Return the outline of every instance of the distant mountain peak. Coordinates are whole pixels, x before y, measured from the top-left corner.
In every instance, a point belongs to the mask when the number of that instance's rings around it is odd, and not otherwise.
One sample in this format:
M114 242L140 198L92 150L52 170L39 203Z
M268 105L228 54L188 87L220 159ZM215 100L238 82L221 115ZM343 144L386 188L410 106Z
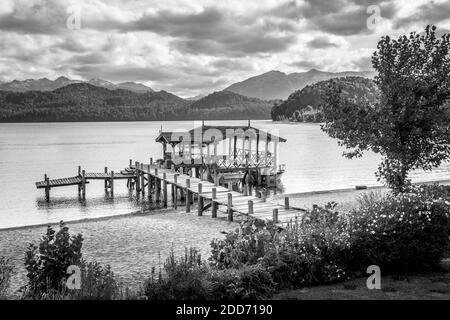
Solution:
M252 97L267 100L285 99L293 92L303 88L308 85L316 82L338 77L353 76L360 76L368 78L372 78L375 72L359 72L355 71L349 72L336 72L338 73L320 71L320 70L313 68L306 72L302 72L287 74L280 71L274 70L255 76L249 78L243 81L235 83L223 90L225 90L240 94L248 97Z

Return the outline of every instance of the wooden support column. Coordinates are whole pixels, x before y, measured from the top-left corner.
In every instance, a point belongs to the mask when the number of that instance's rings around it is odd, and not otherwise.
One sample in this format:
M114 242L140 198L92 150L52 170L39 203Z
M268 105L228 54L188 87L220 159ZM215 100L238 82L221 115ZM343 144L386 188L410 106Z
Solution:
M106 177L104 180L104 188L106 192L108 187L107 181L108 183L108 179ZM104 169L104 173L107 174L108 172L108 167L105 167Z
M147 181L148 197L148 198L151 203L152 197L152 189L151 191L152 185L151 183L152 179L149 171L147 174Z
M253 202L254 201L250 200L248 202L248 215L253 215Z
M190 184L190 179L186 179L186 212L189 213L190 211L191 200L190 199L190 190L189 192Z
M155 184L155 199L158 204L160 202L161 194L161 181L159 177L158 176L158 168L155 168L155 180L154 178Z
M285 197L285 209L289 209L289 197Z
M178 191L177 182L178 174L175 174L174 176L173 193L174 208L177 209L178 195Z
M212 218L216 218L217 216L217 211L218 203L215 201L214 201L217 197L217 191L215 187L213 188L212 189L212 207L211 205L212 211Z
M233 217L232 204L232 193L228 193L228 198L227 209L228 217L228 221L233 221Z
M140 179L139 166L139 162L136 161L135 164L135 178L136 194L138 195L140 191Z
M110 184L110 190L111 196L113 199L114 195L114 171L111 171Z
M274 208L276 209L273 209L273 221L274 223L278 223L279 222L278 219L278 209Z
M81 196L81 184L78 184L78 196ZM78 166L78 177L81 177L81 166Z
M49 179L46 173L44 176L45 184L46 182L45 193L45 201L48 202L50 201L50 188Z
M163 176L163 206L166 207L167 207L167 187L166 174L164 171Z
M233 149L233 158L236 159L237 155L237 135L234 136Z
M82 170L82 180L81 184L82 190L82 199L85 200L86 190L86 185L85 170Z
M202 216L203 212L204 203L204 199L202 195L202 183L199 183L198 186L198 216Z
M140 170L141 176L140 174L141 184L141 188L142 194L144 197L145 193L145 187L144 170L144 165L142 162L140 165Z

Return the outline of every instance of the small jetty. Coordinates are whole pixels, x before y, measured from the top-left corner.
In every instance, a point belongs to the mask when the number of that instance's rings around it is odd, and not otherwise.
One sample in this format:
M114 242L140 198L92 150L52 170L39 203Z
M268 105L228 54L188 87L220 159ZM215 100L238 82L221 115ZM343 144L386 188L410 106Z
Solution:
M109 171L106 166L103 172L87 172L78 167L78 174L73 177L58 179L50 179L46 174L43 181L36 182L36 188L45 189L46 202L50 201L50 190L57 187L78 186L79 197L84 200L86 196L86 186L90 180L103 180L105 191L114 198L114 180L127 180L127 187L143 197L147 196L149 202L159 203L166 208L169 202L176 210L181 205L190 213L195 203L198 216L202 216L205 211L210 209L212 218L217 218L219 214L224 214L230 222L237 216L252 218L265 221L270 220L280 225L288 223L300 217L304 210L290 206L288 197L284 197L284 203L280 204L267 200L269 188L276 187L279 177L284 171L284 167L279 165L277 159L277 150L278 142L285 142L285 139L252 127L249 120L248 126L233 127L217 126L202 126L187 132L161 132L155 140L163 144L163 158L155 161L151 158L145 163L130 160L128 166L119 172ZM240 137L242 148L237 148L237 142ZM172 147L171 153L167 151L167 144ZM262 141L264 148L261 152L259 148ZM219 143L228 147L219 148ZM218 154L219 149L227 154ZM272 149L268 148L272 143Z

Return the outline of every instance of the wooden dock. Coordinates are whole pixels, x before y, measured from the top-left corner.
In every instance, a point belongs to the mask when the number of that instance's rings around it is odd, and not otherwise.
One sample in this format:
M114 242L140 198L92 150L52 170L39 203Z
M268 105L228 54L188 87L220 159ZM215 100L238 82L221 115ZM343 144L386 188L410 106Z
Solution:
M211 182L176 171L174 165L169 169L153 162L150 157L150 163L145 164L137 162L133 164L131 160L128 167L116 174L112 171L108 172L107 167L103 173L87 173L79 167L77 176L67 178L50 180L46 175L44 181L36 182L36 187L45 189L47 202L50 198L49 192L51 188L74 185L78 185L78 191L81 198L85 200L86 184L91 180L105 180L105 190L109 190L112 197L114 196L114 179L126 179L128 188L135 189L138 195L147 196L150 201L154 201L167 207L168 201L168 194L170 194L172 206L177 209L180 203L184 205L186 212L191 212L192 206L197 202L197 215L202 216L205 210L211 209L211 215L214 219L220 214L226 214L228 221L233 221L236 216L253 218L266 221L270 220L280 225L285 224L298 218L304 212L302 209L294 208L289 205L289 198L284 198L284 204L280 204L266 200L265 192L259 192L252 190L251 186L245 185L240 190L236 190L232 183L226 187L220 185L217 177Z

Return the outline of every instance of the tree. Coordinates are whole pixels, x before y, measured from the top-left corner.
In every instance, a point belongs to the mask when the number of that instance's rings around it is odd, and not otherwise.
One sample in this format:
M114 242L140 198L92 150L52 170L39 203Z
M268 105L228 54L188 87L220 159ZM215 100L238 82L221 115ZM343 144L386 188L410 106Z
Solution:
M382 160L377 173L378 179L384 179L389 187L399 192L404 191L409 182L408 173L415 169L431 170L450 157L450 109L449 105L450 91L450 34L445 34L438 39L435 26L427 26L424 33L418 34L414 32L408 36L402 35L395 41L388 36L382 37L372 57L372 63L378 75L374 78L380 92L378 101L374 104L358 102L343 96L338 85L332 81L324 96L324 123L321 128L330 136L339 140L339 144L349 149L343 154L349 158L358 157L368 150L381 154Z

